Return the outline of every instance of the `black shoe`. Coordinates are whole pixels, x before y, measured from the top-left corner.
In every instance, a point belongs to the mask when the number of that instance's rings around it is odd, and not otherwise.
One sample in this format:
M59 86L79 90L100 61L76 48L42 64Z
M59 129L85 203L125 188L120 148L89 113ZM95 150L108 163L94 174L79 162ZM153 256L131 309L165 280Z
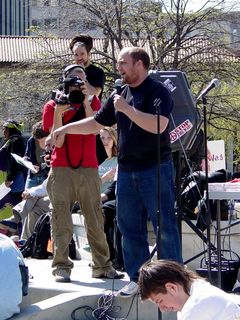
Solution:
M118 271L124 272L125 270L124 265L121 264L116 261L113 261L112 264L114 269Z
M120 279L124 278L124 274L123 273L119 273L113 268L108 268L110 269L102 270L96 269L92 271L92 276L93 278L97 278L114 279Z

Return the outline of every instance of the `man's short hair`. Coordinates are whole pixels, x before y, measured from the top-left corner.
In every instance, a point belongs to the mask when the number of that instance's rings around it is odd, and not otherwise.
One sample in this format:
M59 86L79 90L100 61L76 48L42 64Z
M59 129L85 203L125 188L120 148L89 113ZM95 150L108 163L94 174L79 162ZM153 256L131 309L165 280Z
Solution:
M32 134L35 139L41 139L48 136L50 134L46 132L45 132L42 127L42 121L40 121L36 123L32 126Z
M143 48L137 47L130 47L125 49L127 50L127 51L130 55L133 61L134 62L138 62L136 61L141 60L143 63L144 67L148 70L150 66L150 58L147 52Z
M142 300L147 300L152 294L156 294L160 293L167 294L166 285L169 282L179 284L183 287L184 292L189 295L190 291L191 284L194 280L198 279L202 279L197 273L192 271L182 264L175 261L161 259L159 260L149 261L144 263L141 267L139 271L139 277L138 281L140 294Z
M73 50L74 45L78 43L84 45L88 53L90 52L93 46L93 40L91 36L87 35L83 35L85 34L81 35L78 35L74 37L71 41L69 46L71 51Z

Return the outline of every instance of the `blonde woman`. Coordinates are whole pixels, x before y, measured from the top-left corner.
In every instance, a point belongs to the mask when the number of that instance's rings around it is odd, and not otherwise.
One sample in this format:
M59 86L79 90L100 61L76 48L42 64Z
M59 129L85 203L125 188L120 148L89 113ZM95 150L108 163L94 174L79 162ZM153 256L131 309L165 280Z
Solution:
M110 186L114 179L115 173L116 175L117 159L117 133L115 129L111 127L104 127L104 128L100 130L100 138L107 154L107 158L99 165L98 170L101 181L101 193L105 193L103 192Z

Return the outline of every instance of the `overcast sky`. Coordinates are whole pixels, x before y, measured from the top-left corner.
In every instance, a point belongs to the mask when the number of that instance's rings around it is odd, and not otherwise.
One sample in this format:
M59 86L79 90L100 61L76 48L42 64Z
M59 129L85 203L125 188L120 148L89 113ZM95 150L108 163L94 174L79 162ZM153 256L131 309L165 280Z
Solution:
M237 0L207 0L188 0L187 9L187 10L191 11L195 11L201 9L205 3L206 5L206 7L212 6L212 7L217 5L215 4L219 4L218 7L219 8L224 8L228 9L231 7L235 10L239 9L239 1Z
M214 7L219 9L223 9L227 11L231 10L229 9L236 11L236 10L240 10L240 1L238 0L182 0L182 3L187 3L186 10L189 11L196 11L202 8ZM170 5L171 7L171 3L177 2L177 0L162 0L162 2L169 8Z

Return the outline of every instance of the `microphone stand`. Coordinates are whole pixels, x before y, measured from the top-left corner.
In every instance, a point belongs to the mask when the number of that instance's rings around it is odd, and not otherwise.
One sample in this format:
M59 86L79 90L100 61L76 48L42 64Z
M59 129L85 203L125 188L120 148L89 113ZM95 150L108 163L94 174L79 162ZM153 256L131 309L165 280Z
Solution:
M161 228L160 203L160 167L161 157L160 144L161 140L160 133L160 111L158 105L157 107L157 242L156 240L157 246L157 258L160 259L161 247L161 231L160 233Z
M161 139L160 134L160 108L161 100L159 99L153 103L156 109L157 113L157 229L156 240L156 244L152 251L151 253L150 251L150 258L151 260L157 250L157 257L158 261L160 259L161 247L161 221L160 210L161 212L160 203L160 170L161 156L160 145ZM158 309L158 320L162 320L162 314L159 308Z
M212 283L211 266L211 236L210 231L211 219L211 215L209 209L209 200L208 171L208 159L207 138L207 113L206 109L207 103L207 99L205 95L203 95L199 97L198 96L197 101L200 97L202 99L203 109L203 113L204 133L204 146L205 150L204 154L205 158L204 160L205 164L206 187L206 204L205 202L206 208L206 219L207 225L206 229L207 235L206 240L207 238L207 247L208 265L207 263L208 276L209 282Z
M209 192L208 165L208 160L207 139L207 113L206 108L207 104L207 100L206 96L208 92L214 88L219 86L220 82L218 79L213 79L207 88L203 91L200 94L197 98L197 101L201 99L202 99L203 109L204 134L204 138L205 158L205 165L206 187L206 204L205 202L206 207L207 233L207 244L208 262L207 266L208 272L208 278L210 283L212 283L211 266L211 237L210 230L211 220L211 216L209 208ZM221 252L218 252L218 263L221 267ZM219 274L219 281L221 284L221 270L218 270Z
M159 99L156 103L155 101L155 105L157 112L157 233L156 237L157 253L157 259L160 259L161 249L161 214L160 216L161 211L160 204L161 206L160 199L160 178L161 152L160 147L161 143L160 122L160 106L161 102ZM162 314L159 308L158 309L158 320L162 320Z

